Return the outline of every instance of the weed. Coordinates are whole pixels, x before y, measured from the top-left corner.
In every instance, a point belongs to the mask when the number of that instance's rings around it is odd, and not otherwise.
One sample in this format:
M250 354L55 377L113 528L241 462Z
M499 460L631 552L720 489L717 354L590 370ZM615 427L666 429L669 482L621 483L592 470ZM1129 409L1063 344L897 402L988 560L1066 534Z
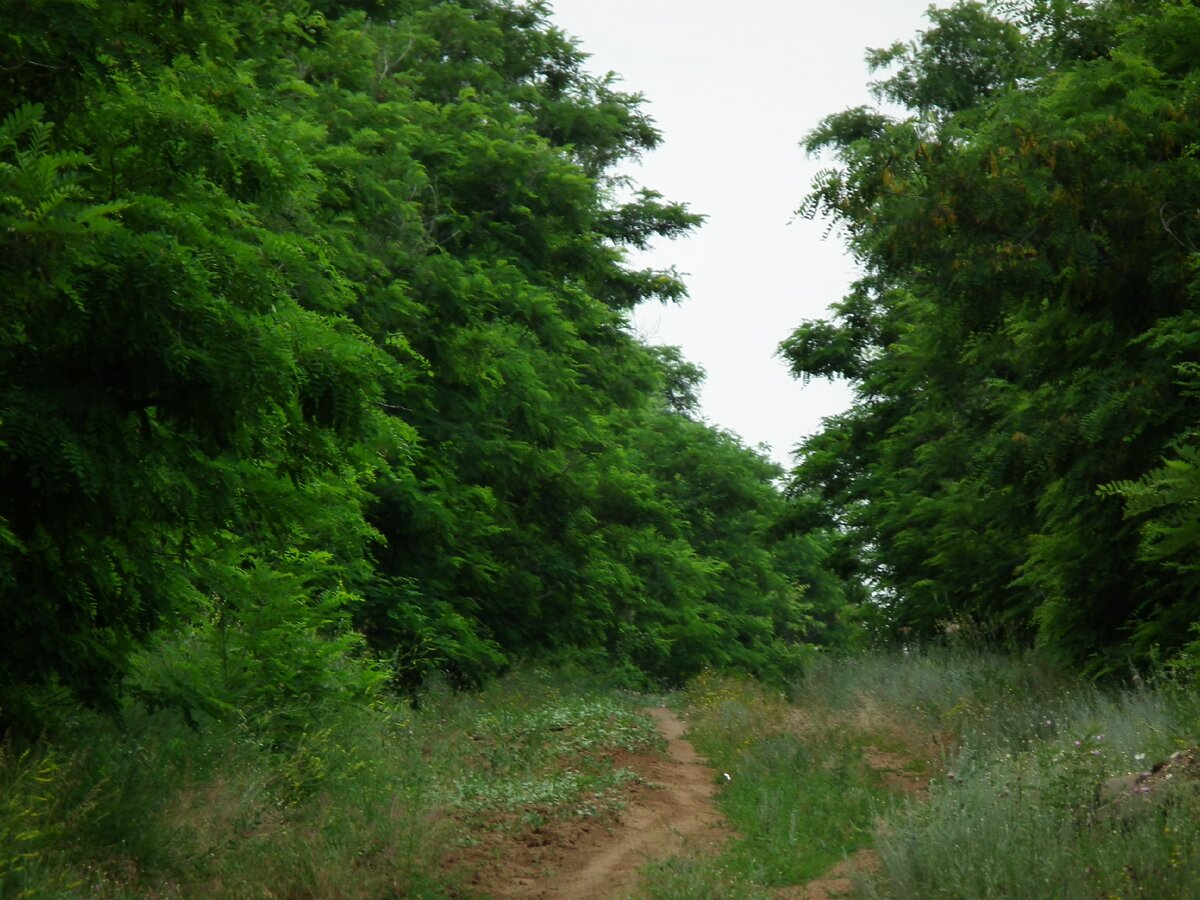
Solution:
M794 688L794 706L754 682L709 673L695 681L686 695L693 739L716 767L732 777L721 789L721 807L740 836L721 857L687 856L648 868L648 896L752 896L770 886L806 881L856 846L874 843L881 860L878 871L859 871L855 895L876 898L940 897L1189 898L1200 881L1200 835L1193 826L1200 811L1200 754L1192 752L1200 732L1200 701L1193 686L1167 676L1134 680L1124 689L1105 689L1056 670L1036 657L1019 658L963 648L926 652L881 652L843 660L818 659ZM920 796L887 800L861 760L906 759L905 770L929 788ZM1168 763L1151 776L1135 774L1162 760Z
M1048 668L1035 659L943 652L869 655L846 661L818 660L795 688L793 701L751 679L705 672L684 694L692 740L720 774L719 804L737 835L720 854L697 850L648 867L646 896L757 898L818 875L858 847L875 843L880 869L857 877L863 897L1185 898L1200 881L1200 754L1195 753L1200 707L1193 685L1164 676L1106 691ZM464 892L471 865L485 865L505 837L582 816L612 822L637 777L619 761L663 745L651 721L638 711L639 698L530 669L464 694L432 681L415 705L381 696L371 706L295 705L288 713L288 740L266 719L180 721L177 715L130 706L120 727L81 711L70 714L53 740L0 747L0 897L172 895L236 897L269 893L310 897L442 896ZM928 796L897 801L867 763L886 758L929 781Z
M927 801L909 803L890 816L877 844L883 862L880 874L859 878L859 893L869 897L1108 897L1181 898L1193 896L1200 871L1200 838L1188 824L1200 810L1195 786L1138 788L1134 773L1196 739L1187 726L1195 700L1172 684L1136 682L1121 690L1104 689L1058 672L1037 661L984 653L943 652L878 655L819 668L796 691L808 703L884 706L918 744L922 731L936 739L941 758Z

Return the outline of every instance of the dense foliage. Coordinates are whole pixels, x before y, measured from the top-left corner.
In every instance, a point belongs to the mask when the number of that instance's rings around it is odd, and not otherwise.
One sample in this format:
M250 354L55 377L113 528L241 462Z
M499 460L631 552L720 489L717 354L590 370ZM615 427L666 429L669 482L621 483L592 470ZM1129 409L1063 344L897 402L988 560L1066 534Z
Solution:
M861 263L864 275L827 321L805 323L782 345L798 376L850 378L856 402L805 444L791 487L809 521L837 521L842 531L839 570L859 577L897 625L928 633L974 621L1021 641L1033 638L1065 658L1103 669L1128 653L1141 660L1189 641L1188 628L1199 620L1197 501L1200 497L1196 358L1200 347L1196 273L1200 258L1200 9L1183 2L1028 0L958 5L930 12L930 26L911 43L872 52L872 62L887 73L874 87L878 98L905 109L898 116L863 107L829 116L807 139L809 151L828 150L837 162L816 183L803 211L833 218Z
M626 249L689 231L700 217L616 177L614 166L659 141L637 97L587 73L577 46L550 24L545 3L413 0L107 3L0 1L0 49L0 365L0 719L40 718L39 705L63 694L107 704L129 683L148 701L216 711L368 689L382 676L413 684L433 669L472 682L524 655L548 656L675 680L713 663L766 671L785 665L825 627L841 628L839 585L820 572L821 544L780 524L774 466L692 416L698 371L673 351L643 347L627 331L626 313L642 300L679 300L685 289L674 273L631 269ZM367 641L379 664L349 664Z

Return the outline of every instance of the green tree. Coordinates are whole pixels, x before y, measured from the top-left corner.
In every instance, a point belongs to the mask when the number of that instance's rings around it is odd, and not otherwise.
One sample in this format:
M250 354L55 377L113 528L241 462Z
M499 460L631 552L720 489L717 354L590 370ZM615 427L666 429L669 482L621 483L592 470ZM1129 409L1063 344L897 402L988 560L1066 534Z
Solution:
M822 594L832 617L839 592L820 572L820 542L772 530L780 508L774 469L735 440L696 420L697 370L672 350L649 350L629 334L627 315L639 302L680 300L686 290L674 271L638 270L627 251L689 231L701 218L647 188L628 192L613 167L660 140L638 97L585 72L582 52L550 22L547 5L504 0L347 2L41 3L0 0L0 113L0 272L9 288L0 300L0 604L0 716L10 721L50 691L111 704L124 679L146 703L275 718L285 730L298 724L279 712L326 698L359 699L378 682L379 667L354 660L367 645L407 685L438 669L466 684L521 657L543 655L677 680L707 664L781 671L819 631L805 591Z
M236 9L213 4L197 8L176 30L141 7L64 6L54 30L39 33L40 12L7 18L5 117L0 141L0 268L6 281L0 351L4 544L0 573L5 622L0 667L6 720L29 685L57 684L93 702L111 701L131 654L158 624L202 616L214 591L212 553L228 565L265 567L285 576L309 550L329 554L326 574L290 599L301 607L344 580L362 579L365 547L372 534L362 512L378 446L403 447L414 436L380 410L385 388L400 374L343 313L352 293L313 228L314 178L300 148L316 139L307 124L275 116L269 94L255 90L248 63L236 64ZM116 43L128 60L102 52Z
M1110 650L1147 654L1151 643L1178 645L1177 623L1198 615L1179 583L1139 556L1131 522L1096 486L1142 477L1195 422L1194 400L1176 384L1176 365L1188 360L1193 274L1194 148L1200 123L1190 98L1197 76L1189 50L1200 37L1200 21L1191 5L1112 3L1054 3L961 4L930 14L934 25L911 43L874 54L877 65L898 67L876 87L880 96L910 107L904 119L860 109L830 116L808 139L809 150L832 150L838 163L819 178L803 210L829 216L844 229L866 275L829 321L803 324L782 347L798 375L849 377L858 390L855 406L807 443L795 475L797 492L818 496L844 531L842 557L860 560L859 575L899 623L932 632L950 618L984 619L1020 641L1032 636L1066 657L1100 666Z

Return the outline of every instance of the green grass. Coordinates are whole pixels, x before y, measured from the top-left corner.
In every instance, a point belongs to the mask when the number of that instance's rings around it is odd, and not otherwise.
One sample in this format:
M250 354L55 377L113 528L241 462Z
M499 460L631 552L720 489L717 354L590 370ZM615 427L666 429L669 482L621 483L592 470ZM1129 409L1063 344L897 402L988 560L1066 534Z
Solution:
M0 765L0 897L50 897L84 892L103 897L167 894L239 896L261 893L264 884L283 894L318 896L383 896L392 891L436 897L446 884L424 859L437 857L446 822L434 802L431 779L420 771L420 751L403 722L381 710L313 711L313 728L286 750L273 748L247 724L209 723L194 731L165 713L149 714L134 710L122 729L98 717L81 716L77 731L18 753L10 748Z
M938 651L929 653L877 654L846 662L828 661L815 667L796 692L802 704L885 710L918 746L921 734L939 736L942 757L927 800L911 803L892 814L877 843L883 866L878 875L858 879L860 897L1028 898L1191 898L1200 882L1200 834L1195 827L1200 801L1195 774L1139 794L1106 791L1105 785L1168 758L1174 750L1197 745L1198 703L1195 688L1166 679L1105 688L1060 673L1037 660L965 651Z
M562 695L545 681L532 676L523 680L507 679L493 685L480 695L457 702L469 712L458 724L471 744L455 757L452 777L447 779L445 798L456 811L477 814L475 821L485 821L499 813L516 813L509 825L517 828L557 818L601 817L620 808L623 787L638 778L632 772L613 765L611 755L614 750L638 751L662 748L662 739L650 718L637 712L635 697L612 692L578 696Z
M766 900L775 896L775 891L756 881L724 856L715 859L695 852L655 862L644 869L640 896L662 900L754 900Z
M691 684L684 700L691 741L720 774L719 808L737 836L719 857L699 853L654 865L647 870L646 895L653 897L754 897L771 895L771 888L805 882L820 875L855 849L872 843L874 815L891 801L878 776L864 765L862 736L848 731L806 728L797 718L795 708L778 694L749 679L709 673Z
M26 746L0 744L0 898L176 896L469 897L470 867L503 850L505 836L551 821L583 817L611 823L636 776L616 764L622 752L646 752L663 744L637 695L529 670L464 694L433 681L414 704L379 697L373 705L298 707L267 719L202 720L193 728L168 711L128 706L120 724L80 711L64 715L55 735ZM880 653L814 663L790 699L748 678L707 673L678 698L697 748L716 770L719 806L735 835L720 853L697 849L647 866L643 896L661 898L760 898L823 873L857 848L874 846L881 869L857 875L857 896L873 898L1191 898L1200 877L1200 763L1140 793L1113 794L1105 784L1200 743L1200 695L1192 684L1166 678L1102 689L1029 659L948 651L928 653ZM911 761L910 769L932 775L927 798L892 796L865 760L883 751Z
M478 693L457 693L432 684L416 705L382 699L371 708L307 709L302 732L283 743L259 722L207 722L189 729L176 716L129 708L123 726L80 712L73 727L25 749L0 747L0 897L183 895L187 896L430 897L464 894L469 870L452 866L459 849L474 844L485 830L520 828L558 818L607 816L619 807L632 774L613 764L614 753L662 746L652 721L637 712L637 697L615 691L562 688L554 677L535 671L503 678Z
M738 836L719 857L697 852L647 867L646 897L766 897L778 886L807 882L859 847L874 846L881 868L855 875L855 896L874 898L1140 898L1162 900L1193 898L1200 875L1200 764L1141 792L1110 785L1200 741L1200 695L1193 684L1162 678L1103 688L1057 670L1040 660L954 648L927 652L876 652L849 659L819 659L795 686L791 702L748 680L708 674L691 685L685 700L695 742L717 769L732 776L721 788L719 804ZM888 797L863 764L866 748L910 758L909 770L932 776L927 797Z
M1110 787L1195 742L1195 693L1171 683L1102 690L1093 685L1061 679L1036 680L1033 667L1009 660L1005 684L1027 683L1025 692L975 689L940 715L958 732L958 750L947 761L946 773L932 784L928 803L915 804L894 818L879 846L884 865L880 878L863 883L864 896L952 898L1159 898L1192 898L1200 878L1200 834L1194 824L1200 812L1198 773L1179 772L1176 779L1140 793ZM927 659L918 665L939 665Z
M781 735L755 743L753 748L730 761L737 774L723 793L721 808L741 837L729 851L736 867L769 886L796 884L817 877L843 858L846 853L871 842L873 815L885 792L863 770L859 748L836 740L819 746L796 735Z

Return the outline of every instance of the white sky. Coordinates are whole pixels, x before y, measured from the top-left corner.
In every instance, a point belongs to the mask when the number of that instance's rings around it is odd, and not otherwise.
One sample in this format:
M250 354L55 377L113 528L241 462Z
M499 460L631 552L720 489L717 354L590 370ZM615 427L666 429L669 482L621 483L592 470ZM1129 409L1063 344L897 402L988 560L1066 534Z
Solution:
M828 305L841 299L854 276L854 265L836 234L821 239L828 223L792 219L822 161L808 158L798 143L826 114L870 102L864 50L910 39L923 27L929 0L741 0L552 0L554 24L579 40L594 73L618 72L623 90L641 93L665 141L629 172L638 182L709 217L689 239L660 242L638 265L680 269L691 295L681 306L644 305L635 316L635 326L649 342L680 345L688 358L709 373L701 399L708 421L738 433L751 445L769 444L772 458L788 466L792 449L803 437L819 429L821 418L846 408L851 394L845 386L816 380L805 386L791 377L784 362L775 355L778 344L803 320L825 317Z

